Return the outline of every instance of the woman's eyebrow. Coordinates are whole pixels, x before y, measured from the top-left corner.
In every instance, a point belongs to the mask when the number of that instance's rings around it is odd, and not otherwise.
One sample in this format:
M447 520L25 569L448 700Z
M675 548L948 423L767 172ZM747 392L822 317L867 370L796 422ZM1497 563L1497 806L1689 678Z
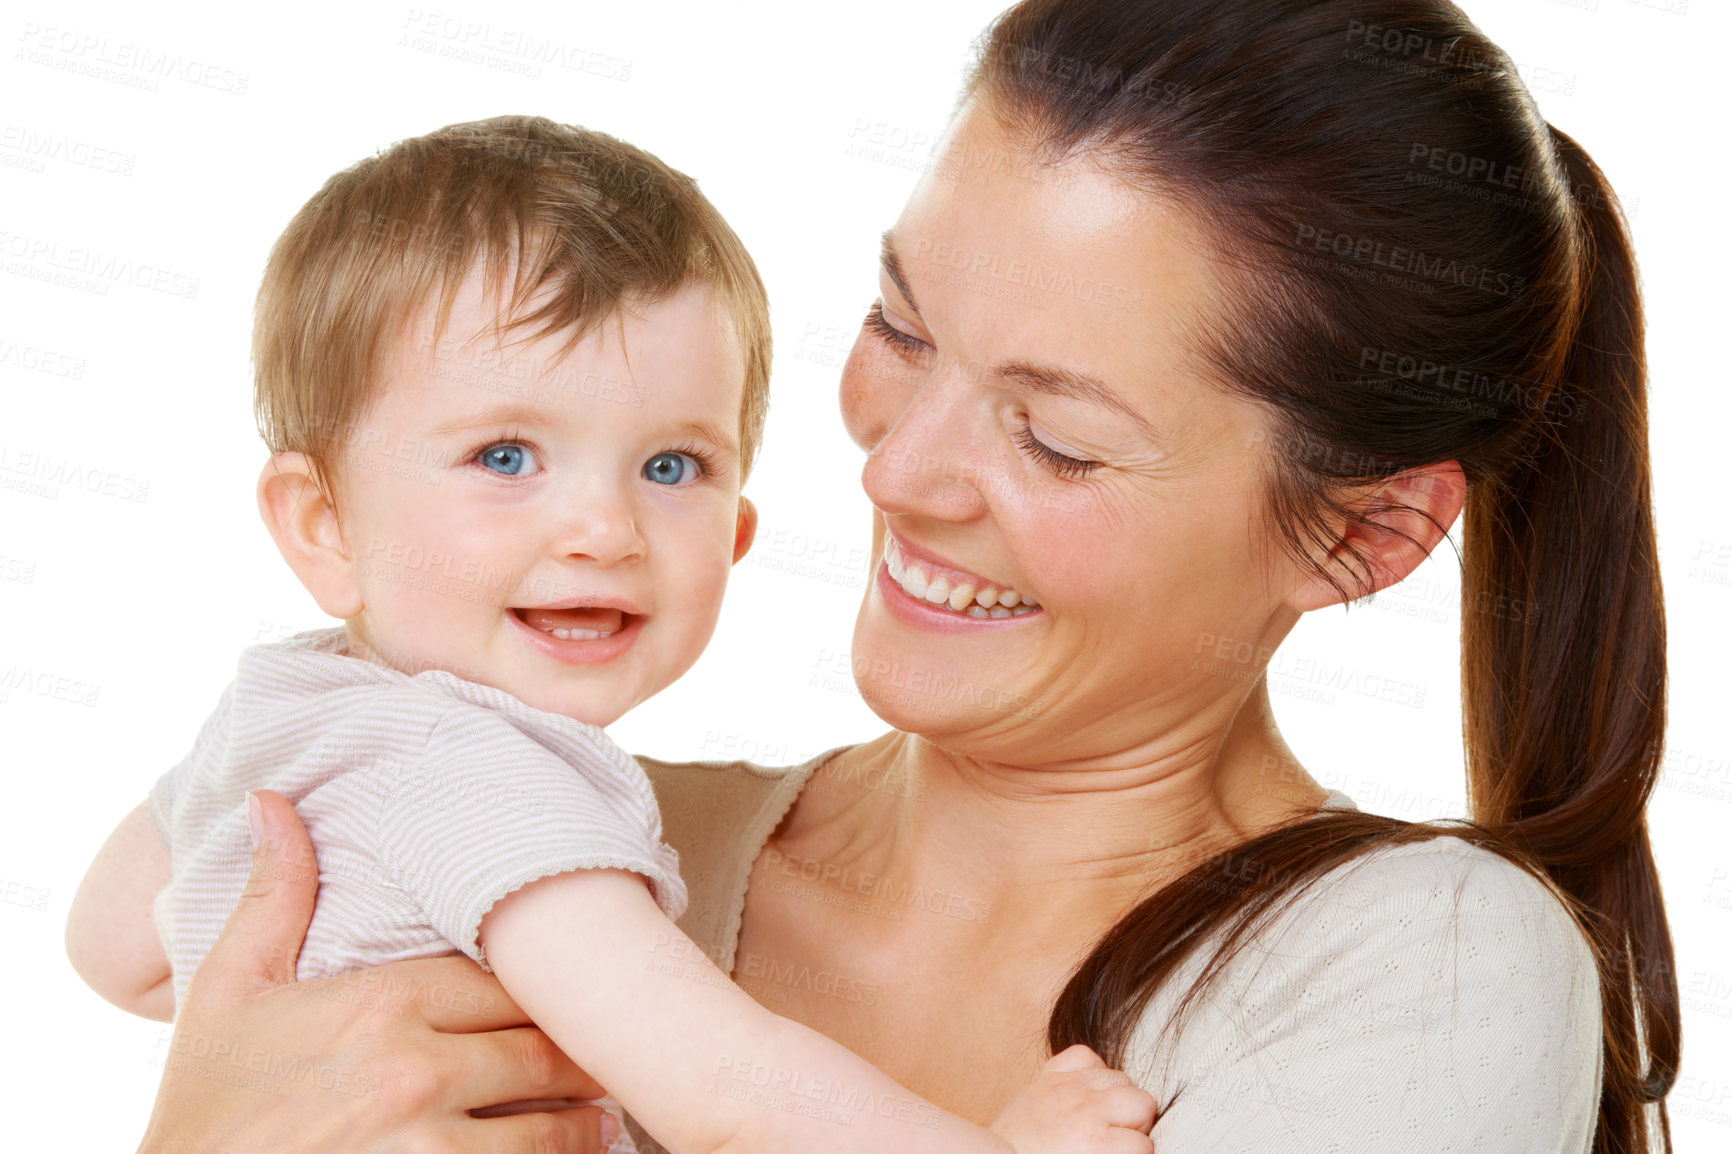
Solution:
M1158 431L1117 393L1097 377L1076 370L1013 360L990 368L992 375L1045 394L1084 401L1104 407L1128 419L1146 436L1155 440L1162 440ZM920 311L909 288L906 276L893 242L891 231L887 229L881 236L881 263L886 274L915 313Z
M1071 369L1016 361L999 364L991 369L992 374L1042 393L1086 402L1102 406L1132 421L1141 432L1153 439L1160 439L1159 433L1118 394L1097 377Z
M909 287L907 279L898 255L894 247L890 230L886 230L881 237L881 263L887 275L914 312L919 315L920 310Z

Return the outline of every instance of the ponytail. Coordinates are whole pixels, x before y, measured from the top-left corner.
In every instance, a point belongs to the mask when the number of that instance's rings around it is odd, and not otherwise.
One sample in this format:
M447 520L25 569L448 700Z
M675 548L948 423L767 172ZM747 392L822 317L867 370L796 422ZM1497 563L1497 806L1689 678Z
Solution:
M1575 141L1544 123L1509 57L1445 0L1021 0L990 27L966 83L1038 158L1094 151L1128 181L1192 209L1222 256L1224 315L1194 334L1196 361L1221 387L1263 405L1277 424L1267 508L1295 558L1306 558L1354 485L1453 460L1467 477L1463 556L1463 684L1471 823L1432 825L1331 810L1259 835L1194 868L1139 903L1099 941L1056 1001L1047 1032L1053 1052L1082 1041L1119 1066L1131 1031L1157 990L1208 942L1205 964L1168 1025L1173 1026L1239 948L1328 871L1375 850L1451 835L1498 853L1546 881L1577 917L1596 956L1603 1006L1602 1092L1594 1150L1606 1154L1671 1146L1663 1099L1678 1071L1681 1026L1672 948L1643 812L1657 778L1665 715L1665 631L1651 501L1642 312L1626 225L1604 177Z
M1640 1132L1644 1104L1661 1100L1676 1077L1680 1047L1679 1005L1671 942L1643 811L1657 779L1665 718L1665 628L1651 499L1642 313L1633 258L1620 208L1599 169L1573 139L1551 130L1577 228L1571 291L1578 323L1562 356L1561 384L1531 451L1469 498L1464 519L1463 598L1464 689L1471 815L1538 863L1577 904L1598 957L1604 1007L1603 1129ZM1508 615L1470 609L1518 602L1539 611Z

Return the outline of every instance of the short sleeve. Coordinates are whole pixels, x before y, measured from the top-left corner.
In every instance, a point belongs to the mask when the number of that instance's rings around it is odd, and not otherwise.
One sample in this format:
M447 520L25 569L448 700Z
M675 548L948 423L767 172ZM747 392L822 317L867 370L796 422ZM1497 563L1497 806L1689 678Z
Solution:
M1474 1151L1480 1154L1585 1154L1591 1147L1599 1100L1600 998L1596 967L1587 942L1562 904L1545 885L1509 861L1452 837L1374 855L1332 872L1231 962L1176 1035L1156 1041L1173 1005L1174 991L1164 990L1134 1033L1125 1071L1167 1107L1152 1133L1159 1154L1217 1154L1277 1150L1375 1154L1390 1150ZM1180 975L1175 990L1188 986L1195 968Z
M657 902L672 920L683 914L687 899L675 852L664 844L652 789L640 765L597 729L583 742L565 741L557 754L490 709L466 706L448 710L430 730L425 749L408 765L381 764L362 770L381 794L375 852L395 883L417 899L434 930L486 967L478 936L481 920L501 898L533 881L580 868L617 868L637 872L649 882Z
M199 767L210 762L215 752L224 749L229 734L235 686L232 681L225 689L215 709L202 726L191 751L175 766L158 777L147 795L147 808L155 828L165 845L173 846L172 832L176 799L183 791L188 775L196 773Z

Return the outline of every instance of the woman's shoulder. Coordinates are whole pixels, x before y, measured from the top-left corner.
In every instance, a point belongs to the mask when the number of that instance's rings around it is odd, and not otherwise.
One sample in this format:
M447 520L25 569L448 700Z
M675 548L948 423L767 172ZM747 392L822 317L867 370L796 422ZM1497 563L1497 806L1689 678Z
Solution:
M678 853L681 878L686 882L690 904L678 924L725 971L731 968L751 865L813 773L844 748L840 746L793 766L765 766L744 760L676 762L641 756L637 759L651 782L661 816L663 840Z
M1551 955L1572 954L1593 962L1587 941L1561 895L1545 879L1510 858L1461 837L1445 834L1426 841L1378 848L1329 871L1295 906L1290 917L1300 924L1328 918L1337 910L1356 909L1365 920L1386 923L1391 933L1420 932L1443 925L1469 927L1478 922L1517 922L1529 927L1536 945L1543 945Z
M815 771L844 747L827 751L796 765L767 766L744 760L718 761L670 761L640 755L636 758L651 781L661 811L667 840L683 852L687 845L724 847L734 840L751 838L756 819L773 810L779 819Z
M1350 1132L1394 1138L1433 1131L1446 1120L1465 1148L1480 1139L1488 1150L1576 1151L1588 1148L1599 1094L1600 992L1593 953L1567 906L1546 882L1507 858L1452 835L1424 842L1378 849L1327 872L1257 930L1188 1013L1179 1015L1180 1000L1208 955L1193 958L1152 1001L1132 1036L1124 1069L1171 1108L1161 1122L1168 1135L1220 1149L1264 1149L1275 1143Z
M1586 1000L1598 1006L1597 969L1591 947L1564 899L1549 882L1510 858L1460 837L1445 834L1422 842L1376 848L1325 873L1258 929L1245 959L1264 974L1281 968L1315 982L1355 989L1396 988L1437 978L1456 990L1465 979L1498 984L1512 993L1530 987L1554 1000L1566 999L1571 985L1588 987ZM1433 992L1432 1001L1450 1001L1442 992Z

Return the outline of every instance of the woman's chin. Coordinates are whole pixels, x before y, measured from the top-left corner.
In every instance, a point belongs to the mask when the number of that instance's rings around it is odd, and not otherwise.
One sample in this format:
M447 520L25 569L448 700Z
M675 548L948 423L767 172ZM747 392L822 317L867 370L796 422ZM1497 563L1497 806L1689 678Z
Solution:
M889 617L882 605L873 605L870 595L858 618L851 649L852 675L863 701L882 721L906 733L930 736L1011 730L1042 715L1042 703L1019 690L1003 675L1013 667L1001 653L969 653L967 643L951 635L910 632L905 625Z

